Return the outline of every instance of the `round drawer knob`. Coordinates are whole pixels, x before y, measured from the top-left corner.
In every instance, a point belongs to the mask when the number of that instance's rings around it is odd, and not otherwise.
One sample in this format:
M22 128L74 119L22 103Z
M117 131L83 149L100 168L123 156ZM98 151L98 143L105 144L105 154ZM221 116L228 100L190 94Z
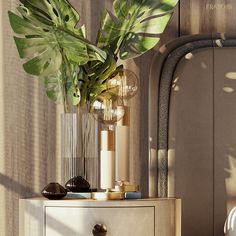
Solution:
M106 236L107 232L107 229L105 225L101 224L96 224L93 229L93 235L96 236Z

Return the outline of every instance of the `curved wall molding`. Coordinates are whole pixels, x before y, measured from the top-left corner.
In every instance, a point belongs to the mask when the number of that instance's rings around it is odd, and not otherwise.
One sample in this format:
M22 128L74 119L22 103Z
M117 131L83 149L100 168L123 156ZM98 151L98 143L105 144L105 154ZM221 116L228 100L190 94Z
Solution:
M153 107L152 96L156 88L158 96L157 97L157 128L154 119L149 114L150 120L149 131L152 142L156 140L158 153L157 181L158 197L168 197L168 143L169 121L169 115L171 91L175 70L181 59L187 54L198 49L209 48L232 47L236 47L236 34L232 33L231 34L192 35L179 38L162 47L154 60L151 71L150 86L150 97L149 110ZM157 81L157 87L153 90L153 80ZM154 126L158 129L153 129ZM150 144L150 149L152 148Z

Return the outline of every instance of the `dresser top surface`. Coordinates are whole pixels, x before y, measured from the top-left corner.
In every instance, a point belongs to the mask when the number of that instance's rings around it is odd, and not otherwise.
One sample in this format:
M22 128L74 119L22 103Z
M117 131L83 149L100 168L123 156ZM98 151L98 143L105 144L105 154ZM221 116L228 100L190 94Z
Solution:
M71 199L53 200L49 200L45 198L41 197L35 197L37 198L20 199L21 203L42 204L42 206L49 206L47 207L54 206L69 206L67 207L74 206L89 206L94 207L99 206L97 207L104 206L134 206L154 206L159 204L163 204L168 203L166 204L174 203L181 200L174 198L149 198L145 199L129 200L111 200L107 201L103 200L81 199Z

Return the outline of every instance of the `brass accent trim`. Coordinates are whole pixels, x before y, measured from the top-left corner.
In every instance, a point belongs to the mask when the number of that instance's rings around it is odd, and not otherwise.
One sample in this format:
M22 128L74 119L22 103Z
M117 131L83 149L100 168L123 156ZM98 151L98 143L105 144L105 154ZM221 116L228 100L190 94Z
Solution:
M121 181L117 181L117 183L115 187L114 191L121 192L138 192L139 190L139 185L137 185L127 182Z
M115 132L112 130L102 130L101 133L101 150L106 151L115 151Z
M123 200L125 197L125 193L123 192L117 192L108 191L104 192L93 192L92 195L92 199L95 200Z

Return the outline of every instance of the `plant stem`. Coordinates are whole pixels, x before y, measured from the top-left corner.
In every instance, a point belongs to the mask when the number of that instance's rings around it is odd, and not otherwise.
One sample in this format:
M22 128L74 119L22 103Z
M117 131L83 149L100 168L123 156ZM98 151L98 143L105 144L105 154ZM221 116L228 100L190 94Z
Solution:
M69 111L67 97L65 89L65 85L63 89L64 105L64 113L68 113Z
M63 90L62 88L63 98L64 112L67 113L68 113L69 110L68 105L67 97L66 86L66 80L65 82L66 75L66 71L64 67L62 65L62 78Z

